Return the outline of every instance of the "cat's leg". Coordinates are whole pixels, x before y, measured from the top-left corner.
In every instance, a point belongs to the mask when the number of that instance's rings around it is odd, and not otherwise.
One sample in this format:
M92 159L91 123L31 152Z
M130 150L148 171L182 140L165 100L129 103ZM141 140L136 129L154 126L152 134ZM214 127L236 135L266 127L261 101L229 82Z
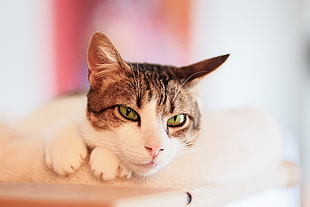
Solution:
M121 164L118 158L114 153L109 150L105 148L99 147L95 147L97 148L94 148L90 156L90 166L94 175L99 178L105 181L109 181L114 179L117 177L123 177L130 178L132 174L132 172L125 167L125 166Z
M79 133L78 126L74 123L66 123L52 132L47 139L45 145L45 159L47 166L60 175L65 175L73 173L80 167L85 160L87 156L87 148L82 139Z
M189 200L191 200L190 207L202 206L207 207L212 207L221 206L226 203L266 190L274 188L284 187L296 185L300 179L300 170L298 166L294 163L290 162L283 162L278 168L270 172L247 181L228 184L223 184L219 185L215 184L207 184L204 186L195 187L191 189L188 189Z

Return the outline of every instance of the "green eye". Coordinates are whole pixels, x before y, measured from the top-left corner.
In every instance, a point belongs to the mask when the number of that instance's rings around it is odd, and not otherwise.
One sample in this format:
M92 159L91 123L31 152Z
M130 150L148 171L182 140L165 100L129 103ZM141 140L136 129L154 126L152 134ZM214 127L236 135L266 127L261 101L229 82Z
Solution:
M175 116L174 116L168 119L167 124L168 127L179 127L183 125L185 123L186 119L186 115L182 114L180 114Z
M119 113L125 118L132 121L139 121L139 117L138 113L134 111L134 110L129 107L121 105L120 107L119 105Z

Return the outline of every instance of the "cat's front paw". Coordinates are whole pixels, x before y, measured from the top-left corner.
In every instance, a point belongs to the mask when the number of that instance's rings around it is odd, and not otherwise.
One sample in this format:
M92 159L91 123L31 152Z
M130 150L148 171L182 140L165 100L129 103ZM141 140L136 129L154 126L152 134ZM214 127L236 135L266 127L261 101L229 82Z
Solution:
M131 177L133 173L131 170L122 164L120 162L119 171L119 177L124 178L131 178Z
M60 129L51 135L46 143L45 148L45 159L47 166L55 172L60 175L65 175L74 173L82 164L85 160L87 156L87 148L83 142L74 125L68 126Z
M94 175L104 181L110 181L116 178L117 177L123 177L130 178L132 174L132 172L127 168L121 164L115 154L111 152L111 151L104 148L102 148L96 147L92 152L90 158L90 166L92 171Z

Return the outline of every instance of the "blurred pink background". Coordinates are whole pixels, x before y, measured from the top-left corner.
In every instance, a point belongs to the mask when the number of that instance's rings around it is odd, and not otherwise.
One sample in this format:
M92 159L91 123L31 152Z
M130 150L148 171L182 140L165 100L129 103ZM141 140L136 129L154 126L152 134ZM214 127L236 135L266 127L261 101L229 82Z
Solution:
M172 63L180 65L189 64L189 40L190 0L178 1L174 0L166 1L162 0L154 1L133 0L125 1L95 0L91 1L79 0L57 0L52 3L54 10L54 50L56 77L56 94L85 86L87 74L86 53L88 41L94 32L100 31L108 35L114 43L122 56L128 61L149 62L167 64Z

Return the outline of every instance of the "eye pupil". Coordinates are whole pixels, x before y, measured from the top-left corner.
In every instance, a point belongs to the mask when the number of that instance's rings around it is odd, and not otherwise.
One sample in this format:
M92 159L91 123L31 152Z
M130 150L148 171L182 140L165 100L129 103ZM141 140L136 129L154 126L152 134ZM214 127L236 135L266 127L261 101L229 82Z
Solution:
M132 110L128 107L126 110L126 115L129 116L129 115L131 111Z
M174 116L174 122L176 122L176 120L180 117L178 116Z

